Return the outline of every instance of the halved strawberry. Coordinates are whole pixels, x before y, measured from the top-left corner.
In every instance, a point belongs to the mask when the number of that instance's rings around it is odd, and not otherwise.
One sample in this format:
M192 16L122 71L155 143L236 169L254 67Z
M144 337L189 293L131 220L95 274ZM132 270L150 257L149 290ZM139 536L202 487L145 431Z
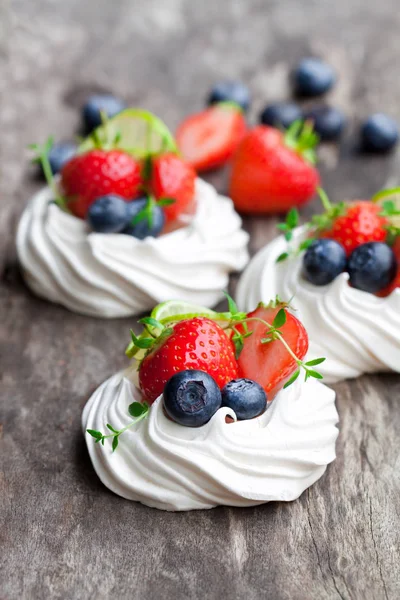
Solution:
M266 343L261 342L267 337L268 328L265 323L272 325L274 320L280 309L284 308L286 316L286 322L279 329L285 341L300 361L304 358L308 350L308 335L302 323L290 312L285 308L285 304L277 303L268 306L261 304L252 312L248 314L246 320L248 329L252 334L244 339L244 345L238 359L239 373L241 377L245 377L256 381L263 387L267 394L268 400L272 400L275 395L298 368L298 364L281 341L277 339Z
M177 131L176 135L178 146L184 158L198 171L210 170L224 165L233 155L246 132L246 122L240 107L231 103L219 103L189 117L183 121Z
M150 175L149 187L156 199L169 198L174 200L173 204L163 207L167 222L175 221L182 212L189 213L193 212L196 174L191 165L173 153L166 153L153 158L149 167Z
M196 317L177 322L169 335L160 338L142 361L139 368L139 385L148 403L154 402L158 396L162 394L166 383L173 375L184 370L201 370L212 376L221 389L230 381L238 377L238 369L235 357L233 344L222 328L210 318Z

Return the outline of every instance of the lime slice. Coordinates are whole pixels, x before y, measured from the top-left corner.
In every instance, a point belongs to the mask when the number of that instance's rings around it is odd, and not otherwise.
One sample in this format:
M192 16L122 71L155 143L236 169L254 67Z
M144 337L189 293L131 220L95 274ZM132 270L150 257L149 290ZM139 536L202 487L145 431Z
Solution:
M177 152L177 148L175 140L173 136L167 127L158 117L147 111L135 108L130 108L121 112L101 125L87 138L83 141L79 147L78 152L83 153L93 149L100 145L116 147L140 159L152 154L156 154L162 152Z
M380 191L371 198L372 202L380 204L383 208L386 201L393 202L394 208L398 211L400 211L400 188L393 188ZM400 215L391 215L389 218L391 224L400 229Z
M177 300L170 300L157 305L152 311L150 316L165 325L175 322L201 316L210 318L221 325L225 325L229 320L228 313L219 313L208 308L183 301ZM140 360L145 356L146 350L138 348L131 342L126 350L127 356ZM149 337L148 331L144 330L139 336L139 338ZM153 333L157 336L160 332L154 328Z

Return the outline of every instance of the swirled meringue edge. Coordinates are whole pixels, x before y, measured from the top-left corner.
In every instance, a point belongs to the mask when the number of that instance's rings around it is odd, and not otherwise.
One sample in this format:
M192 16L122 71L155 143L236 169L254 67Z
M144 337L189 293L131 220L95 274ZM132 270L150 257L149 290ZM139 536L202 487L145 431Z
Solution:
M325 286L316 286L306 281L302 276L302 256L296 256L279 263L276 262L277 257L288 248L284 236L279 236L258 252L253 258L239 280L236 296L237 303L242 310L251 310L261 301L267 302L277 295L284 300L290 300L307 331L310 339L309 358L324 356L327 360L319 368L327 382L331 383L344 379L357 377L363 373L390 371L400 371L400 290L396 289L391 295L385 298L379 298L372 294L350 287L348 273L342 273L331 283ZM297 246L305 236L305 228L299 228L294 232L293 247Z
M86 441L93 466L104 485L120 496L163 510L180 511L211 508L220 505L244 507L256 505L275 500L292 501L322 476L328 464L335 459L335 445L338 433L334 391L315 381L303 382L298 379L295 384L280 392L265 413L256 419L238 422L233 411L222 407L205 426L198 428L187 428L173 422L164 415L161 395L151 407L148 418L129 429L122 436L117 450L112 454L110 441L103 447L86 433ZM129 424L128 405L134 401L140 401L140 393L131 381L131 371L116 374L102 384L90 398L83 411L82 422L83 432L88 428L105 431L108 422L118 429ZM225 415L231 415L236 421L230 424L225 423Z
M222 297L221 291L227 286L229 273L244 268L248 261L247 243L248 235L241 227L242 223L230 199L219 195L212 186L199 179L196 183L197 212L189 225L157 238L148 238L142 241L123 234L102 234L90 232L85 222L60 210L51 200L51 191L46 188L34 196L22 216L17 233L17 250L24 277L30 288L39 296L63 305L73 311L86 315L112 318L141 313L152 308L156 304L174 297L206 306L214 306Z

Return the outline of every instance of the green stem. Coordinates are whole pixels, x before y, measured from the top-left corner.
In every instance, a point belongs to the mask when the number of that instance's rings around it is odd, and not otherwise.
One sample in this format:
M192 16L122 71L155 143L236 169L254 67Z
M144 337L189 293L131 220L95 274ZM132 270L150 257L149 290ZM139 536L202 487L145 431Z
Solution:
M317 187L317 192L320 198L321 202L323 206L326 211L330 211L332 209L332 205L326 193L321 187Z
M64 201L62 197L59 193L58 187L55 182L54 178L48 158L48 154L44 151L40 153L40 159L43 171L46 181L53 193L55 201L60 207L64 207Z

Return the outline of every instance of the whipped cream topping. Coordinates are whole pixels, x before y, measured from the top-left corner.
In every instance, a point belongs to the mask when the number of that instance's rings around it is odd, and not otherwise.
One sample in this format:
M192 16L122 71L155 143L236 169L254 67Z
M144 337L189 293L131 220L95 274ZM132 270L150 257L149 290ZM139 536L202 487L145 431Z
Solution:
M184 427L168 419L164 414L162 396L151 406L148 416L121 435L117 450L112 453L110 440L106 440L105 445L97 444L89 434L85 435L92 463L101 481L111 490L122 497L164 510L177 511L212 508L217 505L240 506L251 506L274 500L292 501L324 474L327 465L335 459L335 444L338 433L334 391L311 379L306 383L299 379L293 385L280 392L263 415L252 420L236 421L235 413L230 408L220 408L207 424L198 428ZM127 408L132 402L141 400L140 393L133 383L133 369L116 374L101 385L86 404L82 418L83 431L89 428L106 432L107 422L119 430L131 421ZM224 421L227 414L237 422L228 424Z
M52 197L50 189L46 188L33 197L21 218L17 235L17 251L26 282L37 295L63 305L73 311L87 315L103 317L121 317L144 312L160 302L175 298L211 307L221 299L221 290L227 287L229 272L243 269L248 260L247 246L248 235L241 227L242 223L230 199L219 195L212 186L199 179L196 183L196 212L190 224L160 237L141 240L122 234L104 234L91 232L84 221L62 211L53 203L49 203Z
M396 289L388 298L379 298L369 293L350 287L348 281L349 277L347 273L342 273L331 283L325 286L316 286L306 281L302 276L302 256L293 257L276 264L277 257L288 248L284 236L280 236L260 251L251 261L239 281L236 298L239 306L242 310L251 310L261 301L268 302L278 294L284 301L293 298L292 304L297 310L297 315L306 328L310 339L309 358L326 357L326 361L317 367L328 383L348 378L356 377L364 373L388 371L400 371L400 290ZM294 233L293 246L297 246L305 236L305 228L298 228Z

